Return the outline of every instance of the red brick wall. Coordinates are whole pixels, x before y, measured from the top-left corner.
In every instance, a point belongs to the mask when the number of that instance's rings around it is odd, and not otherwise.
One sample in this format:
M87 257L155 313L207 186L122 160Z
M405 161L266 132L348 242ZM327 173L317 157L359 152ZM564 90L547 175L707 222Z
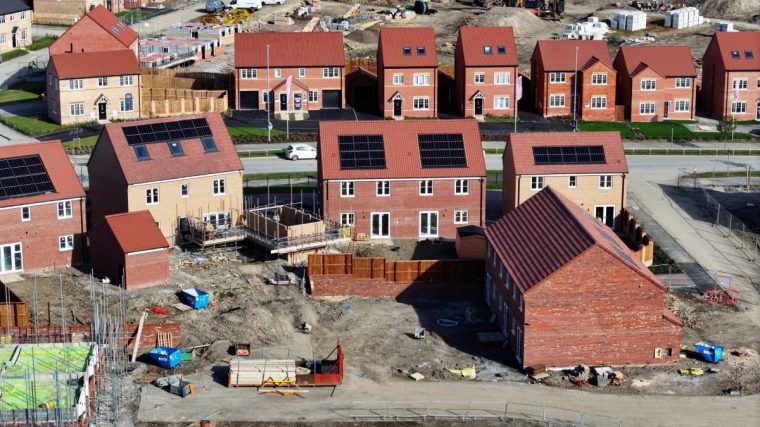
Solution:
M678 360L681 329L663 318L665 292L600 248L594 246L556 272L548 279L525 294L524 316L523 367L539 364L550 366L572 366L582 363L590 365L608 364L612 365L665 363ZM655 348L672 349L672 356L660 359L654 359Z
M457 85L464 88L458 101L459 106L461 111L465 117L473 117L475 110L474 100L471 98L479 91L484 95L483 108L483 115L504 116L513 117L515 110L517 67L508 67L467 67L461 72L456 73L455 78L457 81ZM509 97L509 109L502 109L498 110L494 109L494 96L505 96ZM504 85L496 85L494 75L497 72L510 72L510 84ZM485 74L485 81L482 85L474 83L474 75L481 72Z
M578 108L578 114L582 120L593 121L614 121L615 117L616 89L616 71L601 63L598 63L579 73L580 78L577 90L581 102ZM573 70L565 71L566 78L565 83L550 83L549 73L544 73L542 65L539 60L534 66L538 74L534 74L535 106L540 114L544 116L555 116L572 115L572 96L575 90L574 83ZM607 96L607 109L591 109L591 97L601 95ZM606 73L608 77L608 85L592 85L592 77L593 73ZM565 107L550 107L550 95L565 95Z
M311 90L317 90L319 93L317 102L309 104L307 92L303 100L303 111L317 110L322 108L323 97L322 90L341 90L341 108L345 107L345 92L344 67L341 65L337 67L340 71L339 78L323 78L323 67L317 67L305 68L306 73L305 77L299 77L299 68L281 68L281 77L275 77L274 67L270 67L269 88L272 88L290 76L302 82ZM241 72L239 68L235 70L237 96L235 97L236 109L240 109L240 91L259 91L259 109L265 109L263 94L267 91L266 67L257 68L257 79L240 79ZM283 84L273 95L275 111L280 111L279 93L286 93L286 88ZM301 87L293 84L292 91L305 92ZM293 104L291 99L289 108L293 109Z
M12 334L12 343L26 343L71 342L73 333L80 340L86 341L90 340L91 325L67 325L64 332L60 326L49 326L43 325L27 328L2 328L3 334ZM172 343L175 347L180 345L182 338L182 329L180 323L149 323L145 322L141 333L139 349L148 350L156 347L158 333L170 333L172 337ZM125 325L125 344L132 347L136 334L138 324L133 323Z
M89 194L91 210L90 215L90 221L93 226L97 226L104 216L111 214L128 212L127 184L115 155L110 141L106 133L101 134L88 164L89 184Z
M405 180L391 181L390 197L376 197L376 181L355 181L355 197L341 197L340 181L330 181L322 184L322 210L325 217L336 222L340 222L342 212L355 212L355 226L353 232L371 234L371 212L390 212L390 239L419 239L419 212L424 211L438 211L438 237L455 239L457 227L470 224L482 226L485 218L485 180L469 179L469 195L455 195L455 179L434 180L432 196L419 196L419 180ZM469 224L454 224L454 210L467 209L469 214Z
M72 218L57 219L57 202L48 203L31 206L31 220L26 222L21 221L21 206L0 210L0 245L22 242L22 255L23 271L28 273L82 264L84 255L86 223L83 215L85 200L74 199L72 203ZM59 251L59 236L74 235L74 251Z
M696 103L696 81L692 76L692 83L691 88L675 88L675 78L664 78L649 68L642 71L632 78L626 74L622 68L622 60L616 66L621 74L619 97L620 102L625 105L626 116L632 122L660 122L667 119L678 120L693 120L695 116ZM640 102L655 102L655 115L640 115ZM690 104L690 112L675 112L675 104L676 100L688 100ZM650 91L641 90L641 79L656 79L656 90ZM664 115L666 102L669 102L668 117Z
M163 284L167 283L169 278L169 262L168 249L163 249L159 251L153 251L141 253L127 254L126 259L126 279L127 289L129 290Z
M397 91L403 96L402 111L402 115L406 117L437 117L437 105L438 101L437 97L438 75L437 68L384 68L379 63L378 80L380 110L384 117L393 117L393 102L392 98ZM413 110L413 100L415 96L427 96L429 99L429 110ZM430 85L426 86L413 86L413 76L418 73L428 73ZM404 85L398 85L393 84L393 74L404 74Z
M616 71L600 62L599 62L584 70L581 74L581 81L579 81L579 93L581 98L580 113L583 120L590 121L615 121L616 85ZM591 109L593 96L605 96L607 101L607 105L605 109ZM607 85L594 85L592 79L594 73L602 73L607 74Z

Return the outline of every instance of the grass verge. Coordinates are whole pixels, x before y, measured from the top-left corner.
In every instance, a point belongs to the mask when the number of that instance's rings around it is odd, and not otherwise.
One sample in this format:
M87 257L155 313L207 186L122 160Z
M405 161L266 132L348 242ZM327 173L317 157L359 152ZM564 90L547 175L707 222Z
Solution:
M487 122L497 122L510 123L514 123L516 118L512 117L491 116L485 116L484 121Z
M229 127L228 129L229 133L232 138L237 138L255 136L267 136L267 129L263 128L249 127ZM276 129L272 129L271 134L273 136L286 134L284 132Z
M316 179L316 172L279 172L277 173L245 174L243 178L247 181L264 180L268 179L271 180L298 179L308 178L312 179Z
M31 44L26 47L27 50L34 51L49 47L52 43L56 41L58 37L54 36L47 36L34 40Z
M74 140L68 141L63 143L64 148L68 151L84 151L89 152L95 145L98 139L98 136L90 136L92 137L81 138L78 140Z
M24 49L13 49L15 50L8 51L1 54L2 60L3 62L28 54L28 51Z
M40 94L44 91L45 87L44 83L40 82L27 82L14 86L4 90L0 91L0 105L8 104L33 100L36 100L40 98Z
M654 245L653 262L649 269L654 274L669 274L667 273L675 274L683 272L680 267L662 248L657 245Z
M635 133L628 127L626 123L618 122L581 122L577 125L580 131L594 132L609 131L620 131L622 139L635 139Z

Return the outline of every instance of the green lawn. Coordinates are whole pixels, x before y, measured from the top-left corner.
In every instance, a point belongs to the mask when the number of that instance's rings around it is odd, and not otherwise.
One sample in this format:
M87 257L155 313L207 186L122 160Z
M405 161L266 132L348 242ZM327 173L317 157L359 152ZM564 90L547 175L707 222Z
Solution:
M63 143L63 145L66 150L77 149L90 149L95 146L99 136L90 136L92 137L80 138L82 139L68 141Z
M268 150L264 151L260 150L254 151L238 151L239 157L244 158L268 157L275 157L282 153L282 150L277 149Z
M724 140L719 132L695 132L686 127L682 122L668 121L669 122L637 123L633 123L632 127L636 128L646 139L659 139L670 140L672 136L676 140L692 140L696 139L707 140ZM733 139L743 140L750 139L753 137L749 134L736 132Z
M0 122L26 135L35 136L43 135L63 130L66 128L51 121L46 117L42 116L32 116L28 117L22 116L13 116L9 117L0 117Z
M15 58L25 55L29 52L28 51L24 49L13 49L15 50L8 51L4 53L2 53L2 61L4 62L9 60Z
M232 138L240 137L257 136L267 136L267 128L245 127L229 127L228 129L229 133ZM285 134L285 132L276 129L272 129L271 134L272 136Z
M635 134L631 129L627 127L627 124L622 122L603 122L583 121L578 124L579 131L597 132L604 131L620 131L622 139L635 139Z
M30 45L26 47L27 50L34 51L49 47L49 46L58 39L54 36L46 36L39 39L33 41Z
M312 172L280 172L276 173L246 174L244 176L244 180L250 181L257 180L265 180L268 178L272 180L297 179L307 178L316 179L316 173Z
M39 99L42 92L44 91L45 87L44 83L40 82L28 82L0 91L0 105L26 101Z
M515 120L514 117L510 117L492 116L486 116L484 120L486 122L501 122L514 123Z

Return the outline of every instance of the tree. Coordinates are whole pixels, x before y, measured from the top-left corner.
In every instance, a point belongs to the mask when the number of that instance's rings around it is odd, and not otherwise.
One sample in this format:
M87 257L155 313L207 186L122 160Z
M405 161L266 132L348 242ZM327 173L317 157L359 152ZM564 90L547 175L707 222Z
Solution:
M717 128L718 132L720 133L723 140L727 140L733 136L733 134L737 127L735 118L731 116L726 116L718 123Z

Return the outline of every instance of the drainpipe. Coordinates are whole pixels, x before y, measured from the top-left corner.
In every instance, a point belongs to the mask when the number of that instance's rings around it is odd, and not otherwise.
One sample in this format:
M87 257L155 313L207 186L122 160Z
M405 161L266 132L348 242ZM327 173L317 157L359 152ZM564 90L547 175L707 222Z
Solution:
M87 236L86 238L87 231L85 225L86 206L84 198L80 198L79 202L80 206L80 213L81 247L81 263L84 264L88 259L88 252L86 246Z
M516 175L516 179L517 183L515 198L514 203L515 201L515 207L517 206L518 202L520 199L520 189L521 179L522 175ZM502 211L502 215L506 214Z
M484 182L486 178L480 178L480 184L481 188L480 189L480 225L482 228L485 224L486 211L485 213L484 210L485 199L487 192L487 188L484 188Z
M625 183L626 179L626 175L627 174L623 173L621 174L622 178L622 186L621 199L621 203L620 208L622 213L622 209L625 208L624 202L626 193L626 187Z
M142 103L142 74L138 74L138 119L142 119L143 118Z

